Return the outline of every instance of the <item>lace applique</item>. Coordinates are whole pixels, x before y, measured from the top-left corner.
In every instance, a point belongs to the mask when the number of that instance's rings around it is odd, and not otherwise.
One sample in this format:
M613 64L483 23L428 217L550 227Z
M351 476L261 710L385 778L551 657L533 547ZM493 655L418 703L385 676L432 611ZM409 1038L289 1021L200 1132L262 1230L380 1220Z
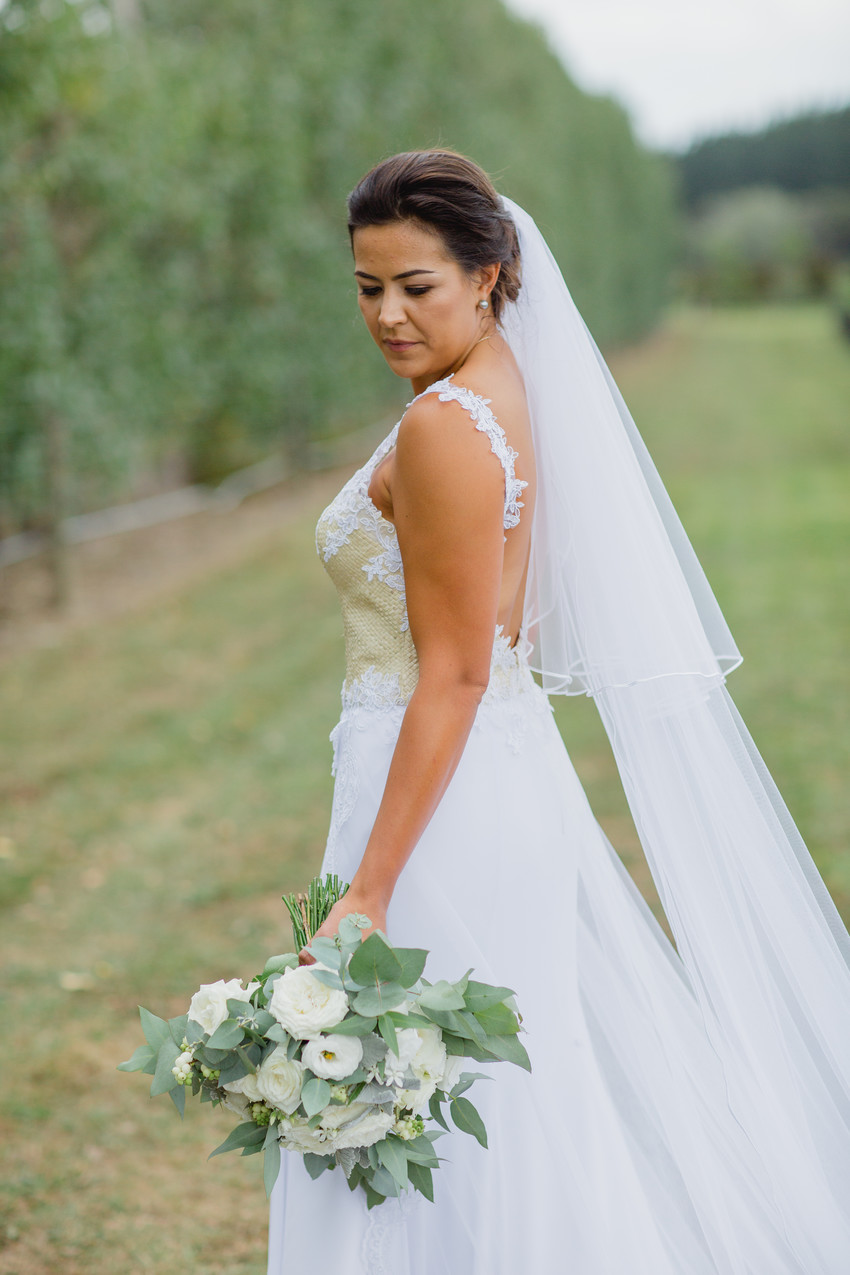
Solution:
M375 536L382 545L382 551L363 565L362 569L367 575L369 581L376 579L405 596L405 584L401 553L395 529L392 524L380 517L374 528ZM399 630L406 632L409 628L405 597L405 608Z
M389 530L395 540L394 528L381 516L380 512L368 496L368 487L373 471L395 444L400 421L376 450L370 460L349 479L330 505L322 512L317 525L317 548L326 563L347 544L355 530L363 526L373 533L386 552L390 542L385 529ZM318 537L319 527L323 530L325 541L323 550L319 549ZM384 529L384 537L380 533L379 528Z
M330 739L333 749L332 775L335 779L330 823L325 852L325 871L333 873L336 869L336 846L343 827L353 813L359 793L359 779L353 749L349 746L350 722L343 716L331 732Z
M395 673L380 673L373 664L357 678L344 681L342 689L342 706L344 711L361 708L378 711L405 705L407 701L401 691L399 675Z
M438 392L439 401L457 401L471 416L477 429L487 435L492 451L500 462L505 473L505 507L503 524L505 530L518 526L520 519L520 510L525 504L518 498L528 483L515 477L514 465L519 453L508 444L504 431L489 407L491 400L478 395L468 388L450 383L450 376L434 383L408 403L408 407L425 393Z
M361 1249L362 1270L370 1275L393 1275L391 1246L415 1206L412 1196L412 1188L393 1199L389 1199L369 1211Z

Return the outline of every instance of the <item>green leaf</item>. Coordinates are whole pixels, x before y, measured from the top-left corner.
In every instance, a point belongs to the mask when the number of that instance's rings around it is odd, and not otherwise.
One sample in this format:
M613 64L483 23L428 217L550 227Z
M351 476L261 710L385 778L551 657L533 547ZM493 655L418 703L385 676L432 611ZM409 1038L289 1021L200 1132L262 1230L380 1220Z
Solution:
M130 1059L118 1064L117 1069L127 1072L141 1071L151 1075L155 1073L157 1050L148 1044L138 1046Z
M339 974L332 970L320 969L313 971L313 976L316 980L324 985L337 990L343 990L343 982Z
M377 1023L380 1033L390 1050L398 1056L399 1054L398 1042L395 1025L388 1014L383 1014L378 1018Z
M168 1027L172 1038L176 1044L180 1046L182 1052L184 1038L189 1039L186 1035L189 1023L188 1014L182 1015L168 1020Z
M449 1126L442 1111L441 1104L441 1099L438 1092L435 1092L429 1101L429 1110L432 1117L439 1124L448 1132Z
M388 1016L396 1027L405 1028L405 1027L433 1029L434 1024L432 1020L422 1015L412 1012L406 1014L400 1011L390 1011Z
M281 1152L279 1140L275 1136L270 1142L266 1139L263 1170L264 1185L267 1197L270 1197L274 1185L277 1179L281 1162Z
M341 953L334 940L325 936L314 937L306 950L319 962L332 968L339 969L342 960Z
M231 1131L226 1139L211 1153L208 1159L228 1151L262 1144L265 1139L266 1129L249 1121L238 1125Z
M463 1021L471 1036L476 1040L479 1045L485 1045L487 1037L487 1033L478 1021L476 1016L470 1011L464 1009L456 1012L459 1018Z
M478 1079L486 1079L491 1080L493 1077L484 1073L472 1072L463 1072L450 1092L453 1097L457 1097L463 1094Z
M359 1036L366 1036L376 1029L377 1021L375 1016L364 1017L355 1013L332 1028L332 1034Z
M244 1036L244 1031L234 1019L227 1019L221 1023L211 1036L206 1046L207 1049L219 1049L229 1051L242 1043Z
M185 1111L186 1087L182 1085L178 1085L167 1092L175 1106L181 1118L184 1118Z
M486 1048L492 1054L499 1059L512 1062L530 1072L532 1069L529 1057L524 1047L516 1035L488 1036Z
M425 1015L434 1023L446 1030L469 1041L484 1040L484 1035L480 1026L476 1023L473 1029L464 1018L461 1012L454 1010L439 1010L425 1007ZM470 1013L470 1018L474 1017Z
M263 975L275 973L281 973L288 969L297 967L299 963L298 956L293 953L287 953L270 957L266 962L263 971Z
M508 1007L500 1003L486 1008L474 1011L474 1016L487 1035L503 1035L519 1032L519 1026L516 1017Z
M406 999L407 993L399 983L387 982L374 986L366 987L355 995L352 1001L352 1007L357 1013L368 1017L380 1015L402 1003Z
M293 1037L287 1040L286 1047L286 1054L287 1060L292 1061L302 1044L302 1041Z
M170 1033L168 1023L140 1006L139 1010L143 1032L148 1043L154 1050L158 1051L161 1045L170 1038Z
M202 1026L193 1020L188 1019L184 1034L190 1046L200 1043L204 1038L206 1034Z
M430 1202L434 1202L432 1173L431 1169L413 1161L408 1163L408 1171L411 1186L425 1196Z
M476 1012L480 1009L484 1009L503 1001L508 997L514 995L513 990L505 987L498 987L470 980L467 985L464 996L466 1007Z
M382 982L398 983L402 974L402 965L389 943L380 932L374 931L360 946L351 958L348 969L351 977L364 985L370 985Z
M290 1035L279 1023L275 1022L273 1025L266 1029L265 1034L266 1039L282 1044L287 1044L292 1039Z
M402 1191L393 1175L384 1167L382 1166L372 1171L370 1178L370 1184L373 1190L378 1193L380 1197L398 1197Z
M327 1081L318 1077L313 1076L302 1085L301 1094L301 1102L307 1116L311 1117L321 1112L330 1103L330 1087Z
M450 1110L453 1121L457 1128L475 1137L483 1147L487 1148L487 1138L485 1126L477 1110L468 1098L460 1097L452 1100L450 1104Z
M428 954L427 950L411 948L395 948L394 953L401 966L401 972L397 980L407 989L417 982L423 972Z
M325 1170L331 1168L334 1163L333 1157L329 1156L322 1156L307 1152L303 1156L303 1161L308 1173L313 1180L317 1179Z
M177 1086L177 1081L171 1070L181 1051L169 1036L158 1051L156 1068L150 1092L152 1097L167 1092Z
M445 1011L461 1009L465 1006L464 996L451 984L445 980L439 980L436 984L425 988L418 998L419 1003L422 1008L438 1011Z
M367 1202L367 1209L370 1210L374 1207L383 1203L385 1197L380 1194L372 1188L366 1180L364 1174L364 1186Z
M406 1188L408 1181L408 1162L404 1144L402 1140L389 1134L376 1144L379 1158L383 1166L391 1173L393 1178L401 1188Z

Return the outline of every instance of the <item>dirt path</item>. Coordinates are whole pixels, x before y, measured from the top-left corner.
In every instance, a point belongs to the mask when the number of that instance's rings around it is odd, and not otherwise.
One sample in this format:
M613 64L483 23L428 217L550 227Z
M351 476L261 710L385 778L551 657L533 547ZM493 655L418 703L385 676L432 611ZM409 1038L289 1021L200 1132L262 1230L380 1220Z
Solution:
M201 512L151 527L126 532L70 546L72 601L65 614L56 614L49 608L50 582L43 557L34 558L0 569L0 659L32 647L57 645L72 631L147 606L158 597L174 593L206 575L238 563L298 518L329 501L355 467L351 465L315 474L302 475L251 496L230 510Z

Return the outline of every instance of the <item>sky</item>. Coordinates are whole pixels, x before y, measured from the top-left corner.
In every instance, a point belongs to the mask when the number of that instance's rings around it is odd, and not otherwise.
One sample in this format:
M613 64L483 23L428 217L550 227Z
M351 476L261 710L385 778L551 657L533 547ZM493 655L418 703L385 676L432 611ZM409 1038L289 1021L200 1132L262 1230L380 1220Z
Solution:
M537 20L574 79L585 90L613 95L627 108L638 136L648 145L665 149L684 149L691 141L719 132L750 129L811 107L833 109L850 103L850 0L506 0L507 7L521 16Z

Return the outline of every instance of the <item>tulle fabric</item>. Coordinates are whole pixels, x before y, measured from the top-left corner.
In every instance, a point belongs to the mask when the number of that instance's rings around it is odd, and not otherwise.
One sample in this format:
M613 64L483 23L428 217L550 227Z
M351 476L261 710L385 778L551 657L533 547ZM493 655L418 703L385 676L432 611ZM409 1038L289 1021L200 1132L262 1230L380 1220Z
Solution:
M490 1150L457 1131L437 1143L446 1161L435 1175L435 1203L414 1195L367 1212L361 1193L350 1193L339 1168L311 1182L298 1156L288 1152L271 1204L269 1275L330 1265L340 1275L491 1275L542 1270L584 1275L792 1275L845 1270L848 1251L840 1234L822 1235L823 1261L815 1266L783 1216L772 1175L739 1122L719 1058L683 964L625 873L589 807L543 695L529 677L524 692L481 708L457 772L398 883L387 920L392 941L429 948L428 976L456 978L473 965L477 977L516 988L534 1073L503 1064L492 1066L492 1080L477 1082L472 1094L488 1125ZM381 796L404 710L347 710L336 732L337 802L354 790L323 867L350 877L360 860ZM783 1175L807 1200L821 1188L791 1159ZM823 1211L803 1205L803 1215L819 1226Z

